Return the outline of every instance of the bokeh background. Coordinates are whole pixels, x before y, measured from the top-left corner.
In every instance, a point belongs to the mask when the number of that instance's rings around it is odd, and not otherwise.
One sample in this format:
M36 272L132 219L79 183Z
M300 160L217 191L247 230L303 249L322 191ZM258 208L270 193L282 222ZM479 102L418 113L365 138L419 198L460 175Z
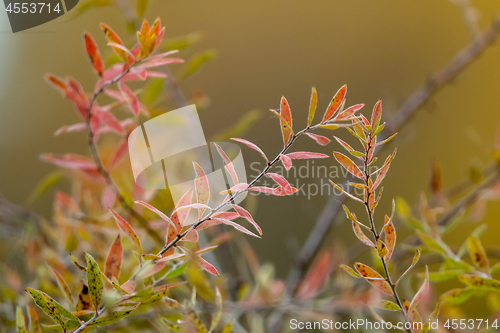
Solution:
M325 108L333 95L341 85L348 83L347 104L367 103L366 113L379 98L384 100L384 116L387 121L409 95L472 40L460 7L448 0L426 0L412 1L386 0L250 1L154 0L145 15L150 21L160 16L167 29L166 38L197 32L204 38L197 46L197 50L214 49L218 56L200 72L182 83L181 88L187 96L201 90L210 98L210 104L199 113L208 139L230 127L248 110L261 109L261 118L243 135L274 156L280 149L281 137L277 121L266 109L279 107L280 96L285 95L291 105L297 128L305 122L311 86L316 86L319 93L319 114ZM59 76L73 75L90 91L95 80L82 45L82 31L89 30L103 50L105 44L98 22L105 22L122 35L127 35L124 18L112 7L102 7L78 15L68 15L28 31L12 34L4 10L0 14L0 196L16 204L24 205L33 188L43 176L54 170L53 166L39 161L38 155L43 152L88 154L84 132L55 137L53 133L61 126L78 122L71 105L42 80L46 71ZM495 44L489 48L451 83L440 90L407 124L393 143L398 146L398 156L386 181L385 201L379 210L389 210L391 196L402 196L413 205L421 192L428 190L432 161L439 160L442 166L444 186L450 186L466 179L471 165L481 165L490 160L491 150L500 120L500 44ZM261 258L276 265L278 276L284 277L295 254L311 229L326 201L327 196L314 196L311 200L298 196L272 197L259 201L256 216L264 231L264 238L252 242ZM485 29L500 12L500 3L496 1L472 1L480 29ZM494 203L489 205L481 221L489 222L489 232L481 239L487 247L498 243L500 207ZM354 242L354 237L347 224L330 230L329 242ZM37 213L50 218L53 189L30 208ZM446 240L459 245L475 226L470 224ZM302 150L315 145L303 138L295 149ZM331 144L315 150L329 154L339 146ZM258 155L243 147L247 161L259 159ZM191 50L180 54L189 59ZM64 182L55 187L64 188ZM172 66L174 75L178 67ZM332 158L326 165L335 163Z

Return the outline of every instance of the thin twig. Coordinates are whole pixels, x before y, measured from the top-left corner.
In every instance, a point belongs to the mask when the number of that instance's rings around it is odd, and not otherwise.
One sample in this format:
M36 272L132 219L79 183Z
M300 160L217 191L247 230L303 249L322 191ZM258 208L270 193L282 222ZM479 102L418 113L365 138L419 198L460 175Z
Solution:
M439 71L432 75L427 82L414 92L391 118L382 134L398 132L414 115L419 108L429 100L432 95L455 78L496 40L500 32L500 18L496 18L493 22L490 27L476 38L466 47L456 54L454 58ZM289 297L293 294L305 270L327 234L327 231L337 215L344 199L332 194L328 200L306 241L300 251L295 262L290 270L287 278L285 294ZM384 134L382 140L388 136Z
M101 83L98 89L93 92L89 100L86 110L86 128L88 140L88 145L95 164L99 173L103 176L107 184L113 188L116 194L118 200L123 208L124 208L139 222L142 227L146 229L149 235L159 244L164 244L164 241L160 235L153 229L152 229L147 220L138 213L133 207L129 205L125 198L112 179L108 171L104 167L96 146L94 139L94 134L91 126L92 114L92 108L98 96L103 92L105 88L117 82L130 72L131 69L138 63L147 58L144 58L137 60L131 64L121 73L112 79Z

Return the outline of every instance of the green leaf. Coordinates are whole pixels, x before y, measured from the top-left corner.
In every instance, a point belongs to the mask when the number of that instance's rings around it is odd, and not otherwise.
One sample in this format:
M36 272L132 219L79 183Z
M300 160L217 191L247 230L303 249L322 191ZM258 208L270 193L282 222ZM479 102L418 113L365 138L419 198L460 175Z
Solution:
M500 281L494 279L486 278L480 276L470 275L464 274L466 275L463 275L459 276L459 280L464 283L470 287L485 290L489 290L493 291L500 292Z
M364 278L361 275L356 272L350 267L346 265L342 264L339 266L344 269L348 274L356 278Z
M184 264L176 267L172 270L173 271L168 272L166 276L163 278L167 279L171 279L183 274L187 266L187 263Z
M85 256L87 264L87 278L89 293L95 308L96 313L102 300L103 292L103 281L100 269L97 263L93 257L89 254L85 252Z
M194 55L181 70L178 76L179 80L183 80L187 78L192 76L201 70L207 63L215 58L216 54L215 50L209 50L204 52Z
M134 308L127 310L117 311L113 312L107 316L98 319L93 323L88 326L103 326L111 324L117 322L122 319L130 315L136 308L135 306Z
M153 80L151 84L147 87L142 96L142 99L145 104L149 105L153 103L162 91L164 80L160 78Z
M462 274L463 274L463 271L460 271L456 270L458 271L453 271L433 272L429 273L429 280L432 282L438 282L447 281L457 277ZM426 274L422 273L419 273L418 276L424 279L425 275Z
M454 304L456 305L461 304L468 300L471 296L476 295L482 295L482 292L480 290L473 288L467 288L463 289L453 289L441 295L441 300L446 302L450 304Z
M390 311L400 311L401 309L398 305L390 301L386 300L381 300L380 302L375 304L371 304L371 306L383 309Z
M471 235L468 239L468 248L471 259L480 270L489 275L489 262L484 249L479 239Z
M35 187L30 194L26 203L27 206L31 206L34 202L40 198L58 182L64 177L60 169L49 174L42 179Z
M20 333L28 333L25 322L25 317L24 317L22 309L18 306L17 305L16 312L16 322L17 332Z
M66 330L66 326L62 317L61 309L65 309L56 302L56 301L39 291L31 288L27 288L26 290L31 296L37 305L50 317L59 325L61 326L63 330ZM70 312L66 310L66 311L74 317Z

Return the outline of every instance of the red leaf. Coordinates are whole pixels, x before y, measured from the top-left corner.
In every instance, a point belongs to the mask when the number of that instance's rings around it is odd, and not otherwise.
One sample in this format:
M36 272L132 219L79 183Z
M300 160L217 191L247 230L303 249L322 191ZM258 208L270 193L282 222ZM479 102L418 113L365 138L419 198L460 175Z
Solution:
M101 198L101 203L104 209L112 208L116 200L116 193L113 187L114 186L106 186L102 193Z
M171 219L177 227L177 231L180 231L185 222L186 219L189 214L190 210L191 209L186 209L181 211L177 212L174 211L171 215ZM193 194L192 190L188 190L190 191L186 192L176 205L175 209L179 208L179 207L188 205L192 203L192 194Z
M139 103L136 96L130 88L124 84L120 82L118 82L118 87L119 89L122 93L128 105L135 115L139 115Z
M99 111L95 112L93 113L97 113L98 118L104 122L105 124L118 133L124 135L126 134L126 132L119 120L109 111Z
M298 189L292 187L291 190L288 191L283 187L280 186L276 188L262 187L253 187L248 190L251 191L260 192L264 193L279 196L283 196L292 194L298 191Z
M428 267L426 267L426 272L424 281L422 285L416 294L411 302L409 307L408 312L411 312L416 309L416 307L424 297L428 294L429 290L429 276Z
M137 68L144 69L157 67L162 66L173 63L184 63L184 60L179 58L165 58L163 59L159 58L155 58L157 59L152 59L148 61L141 64L142 65L137 66Z
M332 262L331 253L328 251L324 251L320 253L301 284L297 293L297 297L300 299L304 299L312 297L316 295L324 286L328 280L331 272L332 266Z
M327 121L329 119L334 116L334 115L339 109L345 97L347 89L347 88L346 84L338 90L336 94L333 98L327 110L326 111L322 121L323 122Z
M66 125L59 128L54 134L56 136L57 136L64 133L74 132L78 132L82 131L86 129L86 124L84 123L75 123L77 124L70 125Z
M108 253L105 264L105 268L104 272L108 279L112 279L113 276L118 279L120 274L123 256L123 251L120 234L119 233L111 247Z
M119 228L132 240L136 247L139 254L139 259L140 257L142 261L142 256L143 252L141 243L139 238L134 230L128 222L124 220L121 216L114 211L115 210L110 209L111 212Z
M346 156L340 153L336 152L333 152L334 156L337 161L349 172L356 177L361 178L359 179L365 180L365 177L357 165L351 160Z
M330 139L327 138L323 136L307 132L305 134L313 139L319 144L323 146L328 145L326 144L330 143Z
M237 138L232 138L230 139L239 142L240 142L257 151L263 156L267 163L268 162L269 164L269 161L267 157L261 149L256 145L246 140Z
M385 177L389 169L391 163L395 156L397 151L397 149L395 149L393 153L387 157L382 168L381 168L379 173L373 185L372 190L373 191L379 186Z
M372 131L375 131L378 127L380 123L382 112L382 101L380 100L375 104L371 117L371 123Z
M199 238L199 236L197 230L193 229L191 229L181 240L181 241L192 242L198 242Z
M262 231L260 227L254 220L250 213L247 210L242 207L235 204L232 205L232 206L238 214L240 217L244 218L249 222L256 228L260 235L262 235Z
M98 169L94 162L87 158L86 157L70 153L67 154L57 156L53 154L42 154L40 157L42 161L66 168L82 170L87 170L94 171Z
M259 236L253 233L247 229L240 225L232 221L225 219L219 218L215 218L211 217L209 221L215 221L217 225L218 224L220 223L232 226L233 227L239 231L244 233L255 237L260 238ZM204 225L202 228L206 228ZM205 222L201 224L203 225Z
M327 158L330 156L321 153L309 152L294 152L286 155L288 158L293 159L304 159L323 158Z
M237 175L233 164L229 158L226 154L218 144L214 143L215 146L218 151L224 162L225 167L231 176L233 181L233 184L237 184L239 183Z
M116 166L124 157L127 154L128 150L128 142L127 140L123 140L123 141L118 147L114 153L111 157L108 163L108 169L110 170Z
M285 155L281 154L280 157L280 159L283 165L287 171L292 167L292 162L291 158Z
M158 215L165 221L166 221L171 224L172 227L176 228L176 226L172 220L165 214L153 206L143 201L135 201L135 203L139 204L145 207Z
M195 162L192 162L196 173L196 177L194 182L195 186L197 201L200 204L207 205L209 201L210 196L210 192L208 179L205 173L201 167ZM206 209L199 209L199 218L201 218L205 210Z
M343 120L347 119L353 115L362 108L364 107L364 104L356 104L358 105L354 105L341 112L335 119L336 120Z
M277 184L283 187L286 191L290 191L291 190L291 186L289 182L287 181L285 177L276 173L267 173L267 175L271 177Z
M204 259L200 257L198 257L197 260L198 265L203 269L209 273L215 275L215 276L219 276L219 274L217 270L214 266Z
M235 185L228 190L220 192L220 194L232 193L246 190L248 188L248 184L246 183L240 183Z
M241 216L241 215L236 212L217 212L212 215L213 218L221 218L231 220L233 220Z
M102 77L104 68L102 59L96 44L92 37L87 33L85 33L84 36L86 50L91 62L92 63L95 70L98 74L98 75Z
M281 119L281 126L284 143L286 146L290 138L290 136L292 132L292 117L289 105L285 97L283 95L281 100L280 107L280 115L281 115L283 119Z

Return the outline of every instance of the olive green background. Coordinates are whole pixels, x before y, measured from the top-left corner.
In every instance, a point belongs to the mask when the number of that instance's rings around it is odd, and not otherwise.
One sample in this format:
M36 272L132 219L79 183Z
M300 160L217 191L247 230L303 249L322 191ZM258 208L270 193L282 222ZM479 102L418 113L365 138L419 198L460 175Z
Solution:
M182 88L188 95L200 87L210 96L211 106L200 114L207 138L234 124L244 112L256 108L278 108L281 95L287 96L293 111L296 129L305 124L311 86L316 86L319 93L319 113L323 110L341 84L348 83L347 104L367 103L366 113L379 98L384 100L384 119L388 120L410 93L423 83L430 74L444 66L471 38L464 23L460 9L449 1L441 0L404 1L400 0L286 1L235 1L155 0L147 11L147 18L153 20L159 15L166 26L166 38L198 31L205 37L197 49L216 48L218 57L199 74L183 83ZM126 34L124 21L113 6L87 12L76 18L63 17L25 32L11 34L5 12L0 13L0 194L16 204L23 204L36 182L55 167L38 161L38 154L45 152L62 153L72 151L87 155L84 133L53 137L56 128L79 121L71 105L43 81L43 74L49 72L61 76L69 75L78 79L88 91L92 89L95 78L82 47L82 31L89 30L104 51L105 43L98 22L104 21L122 35ZM428 190L431 162L437 159L442 163L444 185L448 186L465 179L471 164L488 162L500 119L500 48L498 44L490 48L455 80L436 94L402 131L393 144L398 146L398 154L386 182L385 200L380 211L389 209L390 198L400 194L413 204L421 191ZM252 242L263 260L276 264L280 276L284 276L293 256L313 225L326 200L324 196L311 199L294 197L260 199L256 219L264 229L264 238ZM273 156L280 150L281 136L276 119L263 110L263 117L245 136ZM496 1L471 1L478 11L480 28L484 30L500 11L500 3ZM497 203L489 205L485 219L491 227L483 238L485 245L496 245L500 228L498 221L499 208ZM321 148L305 137L297 146L297 150L310 149L331 154L333 149L340 149L335 143ZM354 236L345 225L330 232L345 243L354 242ZM34 210L46 216L50 215L50 195L36 204ZM448 240L459 245L474 226L469 224ZM244 147L246 161L260 157ZM347 132L338 131L338 135L346 137Z

